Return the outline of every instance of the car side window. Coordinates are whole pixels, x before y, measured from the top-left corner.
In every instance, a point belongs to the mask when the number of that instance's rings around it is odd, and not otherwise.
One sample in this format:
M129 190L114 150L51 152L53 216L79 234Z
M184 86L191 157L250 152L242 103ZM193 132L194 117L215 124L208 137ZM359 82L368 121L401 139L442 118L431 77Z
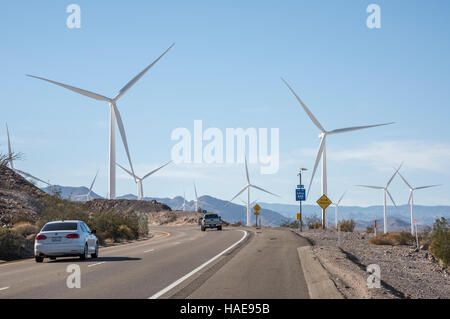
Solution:
M80 227L83 232L87 232L85 227L83 223L80 223Z

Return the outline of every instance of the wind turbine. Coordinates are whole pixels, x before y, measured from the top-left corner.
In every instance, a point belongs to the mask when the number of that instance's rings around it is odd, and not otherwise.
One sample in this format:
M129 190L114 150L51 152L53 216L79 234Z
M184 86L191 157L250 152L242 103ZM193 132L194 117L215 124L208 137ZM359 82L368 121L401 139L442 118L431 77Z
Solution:
M388 190L388 188L395 176L397 174L401 167L403 163L402 163L395 172L389 180L385 187L376 186L360 185L356 185L356 186L374 189L378 189L383 190L384 196L384 231L385 235L388 231L387 230L387 212L386 193L390 198L395 207L397 207L397 206L393 198Z
M82 197L86 197L86 200L89 201L91 200L91 195L92 189L96 180L99 170L97 170L97 172L90 186L88 193L86 194L75 196L75 198Z
M246 156L245 159L245 165L246 173L247 185L230 200L231 203L236 197L237 197L242 194L246 189L247 191L247 216L247 220L246 222L247 226L251 226L251 222L250 195L250 188L252 187L259 190L275 196L280 197L279 196L264 189L255 185L251 184L249 177L248 169L247 165Z
M415 190L430 188L434 187L441 186L441 184L437 185L433 185L417 187L412 187L402 175L400 172L398 174L407 186L409 187L410 191L410 196L408 201L408 205L410 205L411 223L411 234L415 235L414 234L414 200L413 195Z
M373 125L363 126L358 126L345 128L335 129L331 131L326 131L316 118L299 97L288 83L282 78L282 80L298 101L308 116L314 124L321 132L319 136L321 140L320 146L317 154L313 171L308 188L307 196L308 198L311 189L311 185L313 181L317 167L319 163L320 159L322 159L322 194L327 195L327 179L326 156L326 138L330 135L339 134L359 130L392 124L394 122Z
M195 212L198 212L198 207L199 209L198 202L199 202L195 183L194 181L194 185L195 199Z
M7 123L6 124L7 133L8 145L8 158L10 166L11 169L16 172L27 177L40 182L48 186L51 186L51 184L26 172L22 171L18 169L14 168L13 159L13 155L11 145L9 130Z
M155 173L172 162L171 160L163 165L153 170L142 177L137 176L119 164L117 162L116 164L122 169L130 175L136 180L138 187L138 200L142 200L144 199L143 186L143 180Z
M335 206L335 225L337 229L338 226L338 208L340 204L341 201L345 195L347 191L345 191L339 199L337 203L332 203L331 205Z
M185 192L183 192L183 202L182 206L183 208L183 212L186 211L186 205Z
M92 92L54 81L33 75L27 75L27 76L46 81L83 95L98 100L108 102L110 107L110 123L109 132L110 136L109 147L109 199L115 199L116 191L116 170L115 166L116 162L115 123L117 123L132 172L134 176L134 170L131 162L131 158L129 153L127 140L122 119L116 104L119 99L137 82L142 78L144 74L164 56L174 45L173 43L167 50L163 52L160 56L126 84L116 95L115 97L111 98Z

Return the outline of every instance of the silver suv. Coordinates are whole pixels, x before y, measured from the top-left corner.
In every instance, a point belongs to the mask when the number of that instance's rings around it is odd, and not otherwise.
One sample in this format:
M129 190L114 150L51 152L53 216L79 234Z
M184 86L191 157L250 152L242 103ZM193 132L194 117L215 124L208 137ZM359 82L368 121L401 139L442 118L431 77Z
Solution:
M206 228L217 228L217 230L222 230L222 221L221 217L214 213L206 213L201 221L201 230L205 232Z

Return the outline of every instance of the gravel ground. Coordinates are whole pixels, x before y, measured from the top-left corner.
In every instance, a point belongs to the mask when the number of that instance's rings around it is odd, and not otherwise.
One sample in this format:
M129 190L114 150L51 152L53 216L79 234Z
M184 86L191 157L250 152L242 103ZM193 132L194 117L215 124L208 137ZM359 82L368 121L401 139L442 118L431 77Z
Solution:
M337 243L337 232L329 230L307 230L300 234L309 239L314 246L314 252L331 276L339 290L348 298L402 298L425 299L450 299L450 271L448 267L441 266L434 258L429 251L423 250L416 252L414 246L371 245L369 241L374 235L363 232L341 233L341 249ZM368 289L366 281L369 275L366 271L367 265L376 264L380 266L381 272L381 288Z

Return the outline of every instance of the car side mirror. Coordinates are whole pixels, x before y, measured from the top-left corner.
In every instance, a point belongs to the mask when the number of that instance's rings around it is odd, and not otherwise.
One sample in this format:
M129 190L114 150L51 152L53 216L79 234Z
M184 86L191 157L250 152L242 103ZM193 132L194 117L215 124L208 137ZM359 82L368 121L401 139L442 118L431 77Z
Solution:
M91 232L92 234L96 234L96 230L94 228Z

